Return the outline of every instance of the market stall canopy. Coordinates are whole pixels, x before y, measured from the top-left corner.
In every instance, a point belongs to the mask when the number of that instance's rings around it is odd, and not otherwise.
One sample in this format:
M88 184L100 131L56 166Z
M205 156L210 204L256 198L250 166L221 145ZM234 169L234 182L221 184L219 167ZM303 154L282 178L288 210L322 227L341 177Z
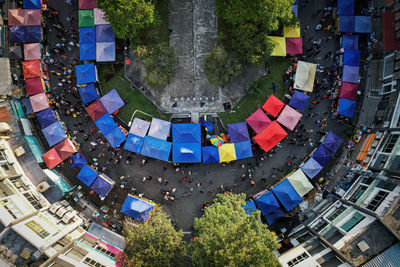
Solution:
M135 135L131 133L129 133L126 140L124 147L124 149L138 154L142 151L141 150L143 143L143 137Z
M20 46L10 46L9 49L9 59L21 59L23 58L22 51L22 47Z
M155 118L153 118L151 124L148 134L149 136L163 140L166 140L169 135L170 132L171 122L166 121Z
M57 121L43 129L42 130L43 133L50 147L51 147L67 138L67 136L62 127L60 123L60 122Z
M9 34L8 39L10 43L25 43L26 37L26 35L25 26L10 26L8 27L9 31Z
M23 0L23 8L26 9L41 9L41 0Z
M336 135L334 132L330 131L329 131L327 135L324 139L322 143L322 145L323 145L327 148L333 153L335 153L340 146L343 140L343 139Z
M302 202L302 199L288 180L289 179L285 179L277 185L272 188L272 191L276 197L280 202L284 208L288 211L292 210L295 207L300 203Z
M71 164L70 167L76 169L81 169L88 164L88 163L84 157L81 152L76 152L78 153L73 154L70 159Z
M293 131L296 126L300 120L302 116L302 114L297 111L289 106L290 105L286 105L280 114L277 120L280 124L284 126L288 129L292 131Z
M91 186L90 188L95 192L102 198L106 197L109 192L112 188L115 183L115 182L109 179L105 179L107 178L103 176L98 176Z
M94 121L98 120L101 117L106 114L107 114L107 112L104 107L100 100L95 100L94 102L87 107L85 108L88 114L92 119Z
M23 26L25 29L25 43L40 43L41 41L41 30L42 32L41 26Z
M270 150L286 137L287 135L286 131L280 126L278 122L274 121L272 123L259 134L254 137L254 139L261 148L266 152Z
M33 60L29 61L26 61L22 62L23 71L24 77L25 79L37 77L41 77L42 75L41 67L40 62L39 60Z
M130 128L129 133L133 134L140 137L143 137L147 135L148 130L150 126L150 122L138 118L134 118L134 119Z
M33 156L37 163L43 163L44 161L42 157L44 154L41 147L38 142L36 138L33 136L24 136L24 139L29 147L33 155ZM50 162L51 161L48 155L47 158L49 158L49 164ZM52 149L50 149L54 151L56 150ZM58 158L60 157L57 154ZM50 165L48 164L47 164L48 167Z
M100 100L107 112L107 113L112 114L119 110L121 108L125 105L125 103L121 98L118 93L116 89L114 88L106 94L101 97Z
M201 143L173 143L172 150L172 161L175 163L200 163L201 161Z
M333 155L331 151L324 146L322 145L320 145L313 153L312 157L322 166L325 166Z
M95 123L97 127L104 136L116 127L118 127L118 126L109 114L105 114L97 120L96 119Z
M263 109L272 116L276 118L279 113L285 105L284 103L272 94L271 94L262 107L262 109Z
M116 60L116 51L115 42L105 42L101 43L96 43L96 61L99 62L112 62Z
M301 169L298 169L290 175L289 176L287 179L294 188L298 194L302 197L309 192L314 189L314 186L310 183L308 179Z
M273 36L268 36L269 41L274 45L273 52L272 50L271 56L281 56L285 57L286 55L286 46L285 37Z
M213 146L206 146L202 147L202 153L203 163L218 163L220 162L219 157L219 152L217 147Z
M62 162L62 160L55 149L53 148L52 148L41 156L44 161L49 169L52 169Z
M259 133L267 127L271 122L271 121L267 115L263 112L261 108L258 108L257 110L246 119L246 123L258 134Z
M354 116L356 105L356 101L343 98L341 98L339 102L338 114L343 116L351 118Z
M9 9L8 12L8 25L11 26L23 26L25 23L25 10L23 9Z
M79 88L79 92L83 104L87 104L99 98L99 95L97 90L94 84L92 83L91 83L87 85Z
M95 9L96 7L96 1L98 0L79 0L79 9L89 9L87 10Z
M310 63L302 61L298 61L296 73L294 83L294 88L297 89L304 91L311 92L313 91L313 87L315 78L316 70L317 65L313 63Z
M126 139L126 137L123 130L121 129L122 128L116 127L109 132L108 132L105 136L107 140L113 148L115 148L122 144Z
M350 66L344 65L343 68L342 82L357 83L359 83L359 67L354 66Z
M172 137L173 143L201 143L201 129L200 124L196 123L181 123L177 124L172 124Z
M356 84L344 82L342 82L340 93L340 98L343 98L351 100L356 100L357 95L358 85Z
M337 7L337 11L338 15L343 16L341 15L350 16L354 15L354 0L338 0Z
M37 77L33 78L31 78L25 79L26 90L28 95L29 96L37 94L44 93L44 83L42 79L43 78Z
M77 175L77 178L81 181L87 186L90 187L90 186L98 176L97 172L90 167L91 166L86 165L81 169Z
M246 214L250 215L256 211L257 211L257 208L255 204L254 200L248 200L250 201L246 201L246 202L243 208L244 208Z
M45 109L50 108L48 101L47 96L45 93L41 93L29 97L33 111L36 113Z
M359 66L360 64L360 51L358 50L350 50L346 49L344 50L343 63L344 65L353 66Z
M233 143L226 143L219 147L218 148L220 162L227 162L231 161L236 160L236 156L235 147Z
M302 111L306 108L308 101L310 97L307 95L299 91L295 90L289 102L289 106L290 106L298 110Z
M41 24L41 10L39 9L25 9L24 20L24 25L29 26L40 26Z
M148 220L152 211L154 210L155 206L155 204L145 199L144 199L128 194L122 207L121 212L131 217L144 222Z
M283 27L284 37L300 37L300 26L296 25L298 26L293 27L289 26L285 26Z
M285 216L275 196L272 192L273 191L270 191L266 193L256 198L255 197L255 202L265 220L267 221L268 225L270 225L277 221L279 219L285 217Z
M372 24L371 23L371 16L355 16L355 32L358 33L371 33Z
M62 160L64 160L68 158L76 152L76 149L74 145L71 140L67 138L56 145L54 148L57 152Z
M355 31L355 17L353 16L340 16L339 19L339 32L343 32L354 33Z
M253 157L252 149L250 140L246 140L248 141L237 142L239 143L234 143L235 149L236 157L238 160L241 159Z
M80 44L79 51L80 60L82 61L89 60L96 60L96 44L94 43L88 43L86 44Z
M108 42L115 42L115 35L113 30L111 26L109 25L97 25L96 28L96 41L97 43Z
M79 27L79 43L80 45L85 44L95 44L96 40L96 32L95 27Z
M34 113L30 102L29 98L25 99L22 99L20 100L23 105L24 105L25 109L25 113L28 114L32 114Z
M246 122L237 122L239 123L228 124L227 126L229 134L230 139L233 143L245 141L250 139Z
M96 82L96 72L95 65L94 63L90 63L88 64L76 65L75 67L77 84L79 85L82 84L92 83Z
M41 52L40 43L31 43L27 44L24 44L24 59L27 60L34 60L41 59Z
M99 8L94 8L94 24L97 25L105 25L110 23L106 20L104 11Z
M305 174L311 179L315 177L323 168L314 158L310 157L304 164L300 166L300 167L304 174Z
M79 27L94 27L94 14L93 10L80 10L78 11L79 21Z
M302 45L302 38L300 37L296 37L298 38L285 38L286 44L286 52L288 55L291 54L295 54L295 55L304 53L303 52Z
M357 35L342 35L341 43L341 47L345 49L356 50L358 50L358 42L359 36Z
M55 116L53 111L49 108L48 108L36 113L36 118L37 118L42 129L43 129L56 122L57 120Z
M161 160L166 161L170 160L169 159L170 154L172 145L171 143L164 140L159 139L149 136L145 136L144 139L142 147L141 152L142 155Z
M12 95L12 84L10 66L10 62L8 58L0 58L0 95Z

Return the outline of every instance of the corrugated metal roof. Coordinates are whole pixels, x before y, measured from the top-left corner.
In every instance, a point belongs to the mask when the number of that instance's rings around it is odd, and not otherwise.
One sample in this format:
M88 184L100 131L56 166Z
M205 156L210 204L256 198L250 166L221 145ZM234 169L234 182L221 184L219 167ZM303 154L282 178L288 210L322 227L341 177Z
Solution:
M12 91L12 84L10 66L9 59L7 58L0 58L0 94L3 95L11 95Z
M362 266L365 267L395 267L400 266L400 243L397 243L374 258Z

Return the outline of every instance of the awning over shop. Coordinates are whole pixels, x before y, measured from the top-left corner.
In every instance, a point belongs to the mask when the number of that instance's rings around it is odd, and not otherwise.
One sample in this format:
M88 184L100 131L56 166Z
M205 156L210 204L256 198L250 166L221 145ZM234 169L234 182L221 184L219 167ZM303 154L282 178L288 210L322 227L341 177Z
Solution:
M280 124L284 126L288 129L292 131L293 131L296 126L300 120L302 116L302 114L297 111L289 106L290 105L286 105L279 116L277 120Z
M33 111L36 113L45 109L50 108L48 101L47 95L45 93L41 93L29 97Z
M233 143L245 141L250 139L248 131L246 122L237 122L239 123L228 124L227 126L229 134L230 139Z
M88 163L84 157L81 152L76 152L78 153L73 154L70 159L70 163L71 163L70 167L76 169L81 169L88 164Z
M92 9L96 8L96 0L79 0L79 9Z
M311 179L315 177L323 168L314 158L310 157L301 167L300 165L301 170Z
M310 183L308 179L301 169L298 169L290 175L287 179L294 188L298 194L302 197L313 189L314 189L314 186Z
M82 84L92 83L96 82L96 74L95 65L94 63L90 63L88 64L76 65L75 67L77 84L79 85Z
M206 146L202 147L202 153L203 163L218 163L220 162L219 157L219 152L217 147L213 146Z
M396 39L395 30L395 16L393 12L384 12L386 13L382 13L382 27L383 39L382 37L383 45L383 49L386 50L391 50L391 51L400 49L399 48L399 43L397 37Z
M240 142L237 143L234 143L235 147L236 157L237 159L241 159L253 157L252 149L250 140L246 141Z
M116 89L113 89L99 99L100 100L107 112L107 113L112 114L119 110L121 108L125 105L125 103L121 98L118 93Z
M78 11L79 21L79 27L94 27L94 14L93 10L80 10Z
M99 8L94 8L94 24L97 25L104 25L109 24L105 17L104 11Z
M343 98L341 98L339 102L338 114L343 116L352 118L354 116L356 105L356 101Z
M233 143L226 143L221 146L218 147L219 156L220 162L227 162L231 161L236 160L236 156L235 147Z
M341 15L349 16L353 16L354 14L354 0L338 0L337 11L338 15L343 16Z
M298 61L296 73L294 83L294 88L297 89L304 91L311 92L313 91L313 87L315 78L316 69L317 65L313 63L310 63L302 61Z
M49 169L52 169L62 162L62 160L55 149L53 148L51 149L42 155L42 158L46 164Z
M351 66L345 65L343 66L343 70L342 81L344 82L355 83L359 83L359 67L355 66Z
M285 37L273 36L268 36L269 41L274 45L273 52L272 50L271 56L281 56L285 57L286 55L286 44Z
M85 44L95 44L96 40L96 32L95 27L79 27L79 43L80 45Z
M106 197L109 192L112 188L115 183L115 182L109 179L104 178L106 177L99 175L93 183L90 188L95 192L102 198Z
M115 42L115 37L114 32L111 26L109 25L97 25L96 28L96 43L111 42Z
M356 84L344 82L342 82L340 93L340 98L343 98L351 100L356 100L357 95L358 85Z
M343 32L354 33L355 31L355 17L353 16L340 16L339 19L339 32Z
M291 54L295 54L295 55L304 53L303 52L302 45L302 38L300 37L296 37L298 38L285 38L286 44L286 52L288 55Z
M99 62L112 62L116 60L116 51L115 42L104 42L100 43L96 43L96 61Z
M100 101L101 100L95 100L94 102L87 107L85 108L88 114L92 119L94 121L98 120L101 117L107 113L103 105Z
M355 16L355 32L358 33L371 33L371 16Z
M122 129L118 127L116 127L106 134L105 135L105 136L107 140L113 148L115 148L122 144L126 139L126 137Z
M285 179L277 185L272 188L273 193L285 209L288 211L292 210L295 207L300 203L302 202L302 199L288 180L289 179Z
M141 154L149 157L154 158L165 161L168 161L171 150L172 145L171 143L164 140L159 139L149 136L145 136L147 137L144 137L143 145L141 150Z
M333 153L335 153L340 146L343 140L343 139L336 135L334 132L330 131L329 131L327 135L324 139L322 143L322 145L323 145L327 148Z
M348 49L344 50L343 63L344 65L353 66L359 66L360 64L360 51L358 50L346 50Z
M283 29L284 37L300 37L300 26L290 27L292 26L284 26Z
M67 138L67 136L62 127L60 123L57 121L43 129L42 130L43 133L50 147L51 147Z
M341 47L345 49L356 50L358 50L358 42L359 36L357 35L342 35L341 43Z
M290 100L289 105L290 106L298 110L302 111L306 108L309 98L309 96L299 91L295 90Z
M141 150L143 143L143 137L135 135L131 133L129 133L127 137L127 139L124 146L124 149L138 154L142 151Z
M254 139L261 148L266 152L270 150L287 136L287 134L285 130L280 126L278 122L274 121L272 123L259 134L254 137Z
M26 89L28 96L29 96L37 94L44 93L44 83L41 77L36 77L34 78L25 79Z
M56 122L57 120L53 112L50 108L48 108L36 113L36 118L37 118L42 129L43 129Z
M146 136L149 128L150 126L150 122L138 118L134 118L134 119L130 128L129 133L130 133L137 136L142 137Z
M27 60L32 60L41 59L41 56L40 43L31 43L27 44L24 44L24 59Z
M86 165L81 169L77 175L77 178L83 182L86 186L90 187L90 186L98 176L97 172L90 167L91 166Z
M148 136L163 140L166 140L169 135L170 130L171 126L171 122L166 121L155 118L153 118L151 124L148 134Z
M96 44L94 43L86 43L84 44L80 44L79 51L80 60L82 61L89 60L96 60Z
M152 211L154 210L155 206L155 204L145 199L141 198L128 194L122 207L121 212L131 217L144 222L148 220Z
M368 134L365 139L356 157L356 160L360 162L363 162L367 156L374 140L375 140L376 135L375 133L373 134Z
M201 161L201 143L173 143L172 150L172 161L175 163L200 163Z
M262 109L263 109L272 116L275 117L277 117L279 113L285 105L284 103L272 94L271 94L267 100L262 107Z
M96 88L93 83L91 83L87 85L79 88L79 92L83 104L87 104L99 98L99 95Z
M201 143L201 129L200 124L196 123L181 123L177 124L172 124L172 137L173 143Z
M40 65L40 61L38 60L32 60L30 61L26 61L22 62L23 72L25 80L26 79L30 78L41 77L42 75L41 67Z
M314 152L312 156L321 166L325 166L332 156L332 152L328 150L325 146L321 145L314 151Z
M263 112L261 108L258 108L257 110L246 119L246 123L258 134L259 133L267 127L271 122L271 121L267 115Z
M256 198L255 197L255 202L265 220L267 221L268 225L270 225L281 218L285 217L285 216L275 196L272 192L273 191L270 191L266 193Z
M77 151L74 145L70 139L66 139L62 141L55 146L54 147L54 148L57 152L62 160L64 160L68 158Z

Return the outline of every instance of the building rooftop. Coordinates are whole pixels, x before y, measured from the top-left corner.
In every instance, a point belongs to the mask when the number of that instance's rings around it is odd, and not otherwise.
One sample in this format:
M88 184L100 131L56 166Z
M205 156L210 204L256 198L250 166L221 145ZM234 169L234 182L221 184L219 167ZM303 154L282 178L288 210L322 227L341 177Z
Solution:
M374 258L362 266L365 267L373 267L400 266L400 243L396 243L396 244L386 250L378 255Z

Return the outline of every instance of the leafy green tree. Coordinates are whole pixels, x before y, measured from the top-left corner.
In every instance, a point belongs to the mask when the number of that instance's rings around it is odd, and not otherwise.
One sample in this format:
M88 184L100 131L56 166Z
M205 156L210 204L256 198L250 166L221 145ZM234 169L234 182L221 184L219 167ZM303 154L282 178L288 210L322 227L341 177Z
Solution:
M191 244L191 257L192 261L195 266L266 266L271 267L280 266L280 264L274 256L271 250L276 249L278 246L272 233L268 230L267 226L260 222L260 212L258 211L248 216L242 207L245 203L245 195L224 194L218 194L216 198L211 206L207 208L203 216L194 222L194 229L197 236Z
M104 10L106 19L109 21L114 31L117 38L124 39L134 40L140 32L156 24L157 22L157 16L153 2L149 0L103 0L98 2L99 7Z
M221 46L216 46L210 54L206 55L204 62L204 70L211 84L218 86L220 86L232 80L233 78L238 76L241 72L241 66L238 60L235 56L230 54Z
M174 228L164 212L160 208L156 208L149 220L137 227L127 224L124 227L124 235L126 243L125 251L129 259L124 261L126 265L138 267L155 266L182 266L186 253L186 244L183 240L183 234L181 230L178 233Z

